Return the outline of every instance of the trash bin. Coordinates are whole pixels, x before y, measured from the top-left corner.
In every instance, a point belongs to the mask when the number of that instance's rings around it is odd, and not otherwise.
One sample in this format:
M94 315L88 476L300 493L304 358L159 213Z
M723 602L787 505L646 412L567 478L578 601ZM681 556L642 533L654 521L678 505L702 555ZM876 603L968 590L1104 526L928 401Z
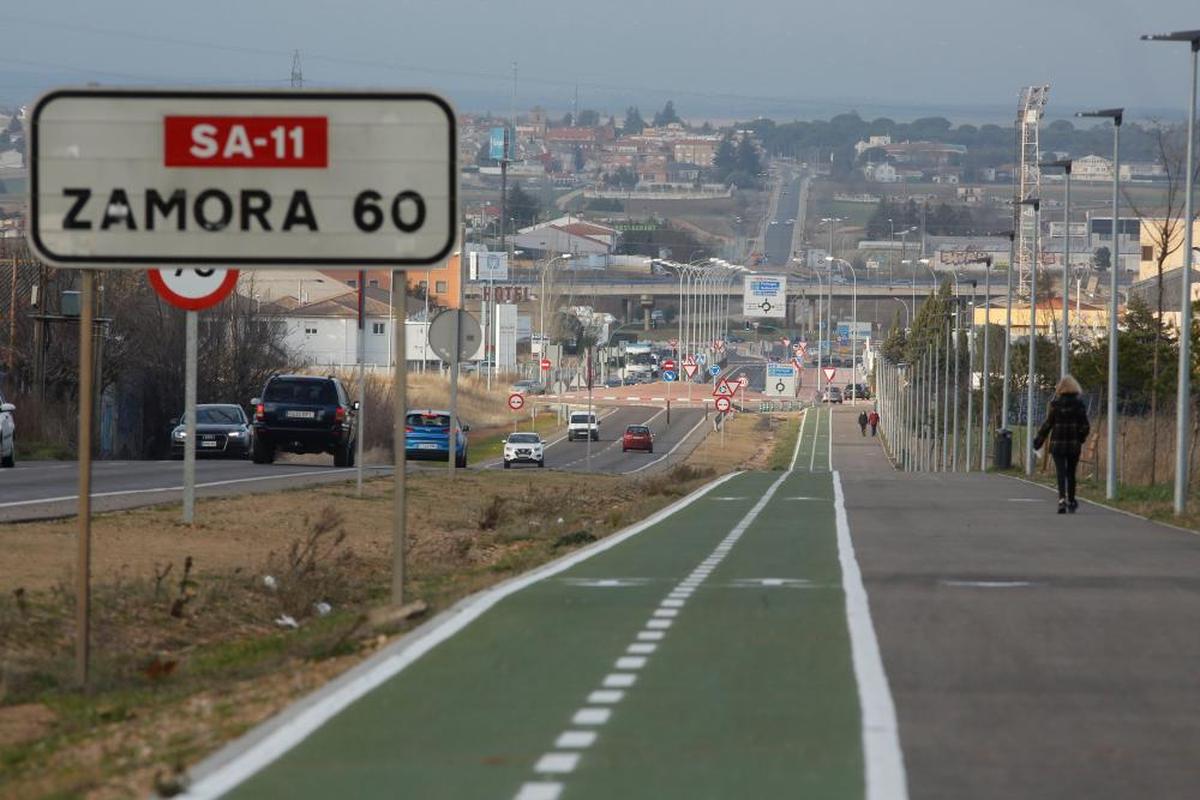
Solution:
M1009 469L1012 465L1012 431L1003 429L996 432L994 440L993 453L993 467L996 469Z

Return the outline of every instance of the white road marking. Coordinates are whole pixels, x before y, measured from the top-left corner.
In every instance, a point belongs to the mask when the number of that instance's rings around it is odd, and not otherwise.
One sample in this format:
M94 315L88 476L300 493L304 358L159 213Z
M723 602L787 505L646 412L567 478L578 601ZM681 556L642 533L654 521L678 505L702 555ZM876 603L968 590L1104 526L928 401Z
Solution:
M653 616L657 618L672 618L678 615L678 608L659 608L653 612Z
M1039 503L1044 502L1045 498L1009 498L1008 502Z
M560 749L577 748L586 748L591 746L595 741L598 734L594 731L581 731L569 730L561 734L556 741L555 747Z
M552 782L528 782L523 785L514 800L559 800L564 784Z
M1035 583L1028 581L998 581L976 580L941 580L940 583L947 586L955 587L978 588L1015 588L1033 586Z
M643 641L661 641L664 637L664 632L659 630L646 630L638 633L636 638Z
M795 496L791 497L783 498L788 501L825 501L829 498L816 497L812 496Z
M646 624L646 628L653 629L664 630L670 628L673 621L665 619L651 619Z
M563 774L572 772L576 768L581 755L577 753L555 753L544 754L534 767L534 772Z
M607 722L611 715L611 709L595 707L586 707L577 711L572 719L573 723L579 725L601 725Z
M721 496L711 498L712 500L717 501L737 501L746 499L745 497L739 496Z
M894 705L873 625L869 604L850 534L840 473L834 471L832 475L835 497L837 540L854 670L859 693L866 789L866 800L908 800L906 773L898 732L898 724Z
M466 598L352 670L250 734L234 741L192 771L193 782L184 796L191 798L217 798L234 788L282 756L347 707L408 667L438 645L454 636L503 599L536 583L559 574L632 538L699 500L740 473L733 472L709 483L634 525L554 561ZM583 709L579 712L606 712L602 720L585 724L601 724L607 720L608 709ZM588 713L584 717L594 719L596 715Z
M793 453L789 466L789 471L794 471L796 463L799 453L808 414L808 408L802 414L801 420Z
M630 673L610 673L602 680L602 685L608 688L629 688L636 682L637 676ZM628 668L624 665L620 664L618 659L617 668ZM643 663L646 659L642 658Z
M660 605L666 608L672 608L677 609L684 606L684 600L676 597L669 596L668 598L661 601Z
M614 704L621 701L624 696L624 692L620 690L607 689L591 691L587 699L588 704Z
M600 579L578 578L567 578L562 581L571 586L590 588L611 588L640 586L648 584L651 580L642 578L624 579Z
M657 650L657 645L652 643L633 643L628 646L626 652L633 654L648 655L652 654Z
M640 669L646 665L647 658L643 656L624 656L617 659L615 663L615 668L623 670L635 670Z

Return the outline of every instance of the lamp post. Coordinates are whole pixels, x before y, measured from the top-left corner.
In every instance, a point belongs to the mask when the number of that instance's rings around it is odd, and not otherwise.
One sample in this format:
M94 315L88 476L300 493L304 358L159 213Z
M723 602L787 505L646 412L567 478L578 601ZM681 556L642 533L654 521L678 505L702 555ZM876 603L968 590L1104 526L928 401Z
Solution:
M1030 198L1020 201L1020 205L1032 206L1034 213L1033 240L1030 282L1030 327L1028 356L1025 452L1026 457L1025 472L1027 476L1032 476L1034 470L1033 441L1036 357L1037 324L1036 313L1038 246L1038 236L1040 232L1040 198Z
M1188 441L1189 437L1190 411L1191 332L1192 320L1191 280L1194 255L1193 240L1194 211L1193 180L1195 165L1195 122L1197 111L1197 67L1200 50L1200 29L1166 34L1142 36L1142 40L1159 41L1189 42L1191 51L1191 81L1189 97L1185 175L1184 258L1181 279L1182 286L1177 389L1177 420L1175 480L1173 505L1175 515L1185 513L1189 478Z
M1069 352L1070 346L1069 323L1070 251L1070 237L1071 185L1072 159L1063 159L1039 164L1044 168L1063 168L1065 178L1064 219L1064 251L1062 271L1062 322L1060 358L1060 379L1069 373Z
M857 341L857 276L852 264L844 259L828 256L827 260L831 262L835 260L849 268L852 278L852 324L853 328L851 338L851 400L856 402L857 396L856 365Z
M990 356L989 352L991 296L990 291L990 276L992 264L992 256L984 257L985 271L985 317L983 351L983 366L980 451L981 465L981 471L987 472L987 450L990 397Z
M911 317L908 306L899 298L895 297L891 297L895 302L899 303L904 310L906 323L905 328L906 332L910 329L911 323Z
M1110 272L1109 349L1108 357L1106 455L1106 499L1115 499L1116 492L1117 428L1117 374L1118 366L1117 353L1118 271L1120 262L1119 233L1119 137L1124 108L1111 108L1087 112L1078 112L1076 116L1090 118L1106 118L1112 120L1114 135L1112 215L1112 250L1109 267ZM1190 233L1191 225L1190 218L1184 229ZM1189 152L1192 145L1189 139ZM1190 206L1190 187L1188 194Z
M548 340L546 335L545 322L546 276L551 266L558 261L570 259L573 255L568 253L548 259L543 266L541 273L541 289L539 297L540 312L539 314L540 352L540 358L547 358L547 344ZM559 377L556 374L555 379Z
M1010 242L1010 257L1007 271L1006 290L1005 339L1002 385L1002 404L1000 424L1000 430L1008 431L1008 416L1010 405L1012 324L1013 276L1015 265L1015 250L1016 230L1006 232Z

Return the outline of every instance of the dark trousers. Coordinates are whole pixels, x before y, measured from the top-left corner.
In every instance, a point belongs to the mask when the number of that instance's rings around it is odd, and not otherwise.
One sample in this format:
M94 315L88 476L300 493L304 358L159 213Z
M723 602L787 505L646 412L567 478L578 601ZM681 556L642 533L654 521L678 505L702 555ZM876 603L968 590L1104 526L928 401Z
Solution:
M877 430L877 424L872 424L871 427L871 434L873 437L876 436Z
M1070 452L1066 453L1052 453L1056 469L1058 495L1060 499L1066 499L1071 502L1075 502L1076 486L1076 472L1080 456L1079 452Z

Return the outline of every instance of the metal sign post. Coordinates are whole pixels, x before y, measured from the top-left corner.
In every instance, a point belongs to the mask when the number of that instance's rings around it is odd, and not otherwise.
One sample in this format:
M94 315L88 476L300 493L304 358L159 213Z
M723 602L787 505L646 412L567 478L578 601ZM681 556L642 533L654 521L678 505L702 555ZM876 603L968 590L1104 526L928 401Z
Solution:
M184 484L182 518L183 523L190 525L194 520L195 494L196 440L197 433L196 406L198 345L198 311L188 310L186 314L185 327L186 331L185 354L185 434L183 472Z
M396 322L393 335L393 351L396 355L393 367L393 392L394 396L393 437L393 560L391 594L393 604L399 606L403 604L406 560L406 503L405 488L406 452L405 427L407 412L406 371L405 310L406 292L393 292L393 315ZM405 272L393 269L391 278L393 288L397 281L406 281Z
M355 427L356 467L356 496L362 496L364 474L363 455L363 444L365 425L365 380L364 369L365 353L364 318L365 292L364 288L365 278L365 271L359 270L358 275L357 331L358 335L357 350L359 395L359 403Z
M89 677L90 631L91 467L93 384L94 271L86 270L82 273L82 290L79 341L80 364L79 369L78 469L79 489L76 580L76 679L80 687L87 689Z

